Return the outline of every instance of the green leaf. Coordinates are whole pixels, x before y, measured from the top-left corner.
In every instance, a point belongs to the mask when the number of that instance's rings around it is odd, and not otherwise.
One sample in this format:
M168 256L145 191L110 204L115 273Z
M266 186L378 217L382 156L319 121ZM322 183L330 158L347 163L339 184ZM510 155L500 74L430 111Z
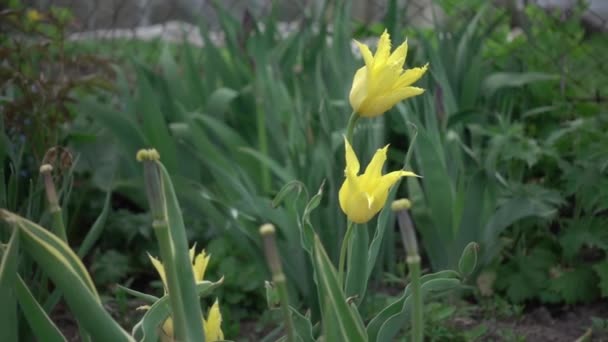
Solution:
M155 296L140 292L126 287L121 285L117 285L118 289L118 291L122 291L135 297L143 301L151 304L154 303L159 300L159 298Z
M605 261L598 263L593 266L593 269L596 273L600 280L598 286L601 292L601 296L604 297L608 297L608 260L605 260Z
M104 204L102 211L95 221L88 233L86 235L78 251L78 256L82 258L87 255L87 254L100 237L102 232L105 225L106 220L111 208L110 204L111 196L111 192L108 192L105 199Z
M279 206L287 195L295 191L296 193L296 197L300 195L303 190L306 194L306 199L308 199L308 193L305 184L297 180L293 180L284 185L274 198L271 205L275 208Z
M301 314L296 310L290 306L290 312L292 316L295 330L297 337L303 342L315 342L312 325L309 317Z
M21 277L19 275L15 286L17 299L24 316L28 323L32 332L38 341L43 341L56 342L67 341L55 324L47 314L40 304L36 300L31 292Z
M362 341L368 341L364 328L360 323L360 318L358 319L347 303L344 293L341 288L338 279L337 273L325 251L318 237L315 234L314 257L314 263L316 278L321 304L325 311L330 313L331 321L324 317L323 324L326 329L329 326L335 328L340 341L349 341L353 342Z
M0 340L3 341L17 341L19 328L17 316L17 303L15 294L16 290L15 286L18 276L17 272L19 251L19 246L20 238L18 229L14 229L10 239L4 250L0 249L2 258L0 260L0 308Z
M271 170L283 183L287 183L293 179L289 170L281 166L278 162L264 154L254 149L246 147L242 147L239 151L245 152L244 153L253 157Z
M560 274L549 282L549 290L555 292L561 296L566 304L571 304L583 302L589 302L597 297L599 293L599 290L597 286L598 280L596 275L591 268L582 266L571 270L567 270L559 271Z
M367 276L368 272L367 268L368 254L368 249L369 237L366 225L354 225L348 248L349 253L347 261L347 268L345 290L347 297L356 297L355 303L361 303L366 291L368 280Z
M383 341L378 339L379 332L384 324L392 317L396 315L399 315L403 308L406 300L411 295L411 287L408 285L400 297L377 314L369 323L367 327L367 333L371 342L378 341ZM449 279L458 280L460 276L457 272L450 270L442 271L425 275L421 277L421 284L423 285L430 281L438 279Z
M407 296L404 301L400 312L388 318L382 325L377 336L377 341L390 341L394 340L400 330L409 325L410 317L413 307L413 300L412 296ZM438 278L436 279L432 279L425 282L421 285L421 290L423 298L429 294L435 292L442 292L456 288L460 285L460 280L451 278Z
M213 91L210 96L205 107L205 112L215 117L218 117L227 111L231 102L240 94L236 91L229 88L220 88Z
M559 75L535 72L496 72L486 77L486 78L483 82L483 86L485 93L489 96L493 95L497 91L503 88L512 87L520 87L532 83L544 81L554 81L560 79Z
M165 295L153 304L133 329L133 336L142 335L141 342L156 342L159 338L158 334L161 326L171 313L171 309L168 295ZM223 283L223 278L216 282L204 281L196 284L196 288L195 289L198 297L204 297ZM195 319L201 320L203 316L200 316ZM197 300L195 305L199 305L199 301Z
M8 223L19 229L25 251L36 261L57 287L64 295L65 300L80 324L94 339L108 341L131 341L131 338L109 314L102 306L97 292L85 267L72 250L64 242L48 231L32 222L7 211L0 209L0 216Z
M185 339L204 340L202 330L200 317L202 313L196 292L196 285L194 281L194 276L189 255L189 249L187 236L180 206L171 179L167 170L161 162L156 162L159 168L162 181L163 196L165 203L166 216L169 232L171 236L171 242L174 247L173 256L173 260L169 261L163 260L166 268L174 267L174 273L177 278L178 291L185 320L186 332ZM166 264L172 261L172 265ZM168 272L167 277L171 276Z

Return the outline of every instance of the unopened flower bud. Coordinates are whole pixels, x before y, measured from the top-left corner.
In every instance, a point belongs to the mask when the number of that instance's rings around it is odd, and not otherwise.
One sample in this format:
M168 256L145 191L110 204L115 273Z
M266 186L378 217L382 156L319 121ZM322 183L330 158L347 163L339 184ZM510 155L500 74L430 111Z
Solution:
M137 152L136 159L144 164L144 179L146 192L150 206L151 213L154 220L165 220L165 208L163 188L159 166L157 162L160 158L159 153L154 149L142 149Z

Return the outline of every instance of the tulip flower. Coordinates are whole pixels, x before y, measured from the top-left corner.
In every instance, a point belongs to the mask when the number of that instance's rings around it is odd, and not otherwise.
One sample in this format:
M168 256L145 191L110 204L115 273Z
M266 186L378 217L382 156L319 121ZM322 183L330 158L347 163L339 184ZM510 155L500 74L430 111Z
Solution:
M358 175L360 168L359 162L355 153L347 139L345 137L345 149L346 157L345 180L339 191L339 200L341 208L349 220L355 223L365 223L372 219L384 206L387 199L389 190L401 177L410 176L417 176L414 172L402 170L391 172L382 176L382 169L385 162L388 145L381 149L378 149L374 156L362 175Z
M207 318L208 319L202 318L203 326L205 334L205 341L208 342L219 341L224 339L223 331L221 329L221 323L222 319L217 299L210 309ZM190 249L189 253L195 279L197 283L203 282L206 269L210 258L203 249L199 254L195 256L195 245ZM161 341L166 342L173 341L173 322L171 316L164 321L162 328ZM166 294L167 288L165 272L163 264L157 259L149 255L150 260L160 276Z
M202 318L203 325L205 334L205 342L211 342L224 340L224 335L221 329L221 323L222 319L221 314L219 308L219 304L217 300L216 300L210 309L206 319ZM173 322L171 316L165 320L162 327L161 340L163 342L173 342Z
M366 66L361 67L355 74L349 98L352 108L359 116L368 117L379 116L390 109L399 102L407 98L422 94L424 89L410 86L424 75L429 65L403 70L408 48L407 40L391 53L391 43L389 33L385 30L379 40L376 52L373 56L368 46L356 41Z

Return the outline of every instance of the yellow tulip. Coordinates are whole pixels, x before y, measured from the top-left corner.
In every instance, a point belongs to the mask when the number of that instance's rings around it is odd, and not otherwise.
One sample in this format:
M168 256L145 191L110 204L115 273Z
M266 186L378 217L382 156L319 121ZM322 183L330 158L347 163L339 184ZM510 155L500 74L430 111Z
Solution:
M44 17L44 15L35 9L28 9L26 12L26 17L29 22L36 22L41 21Z
M195 258L195 244L189 251L190 260L193 264L192 266L195 279L197 283L203 281L205 272L211 255L206 254L205 250L202 250ZM163 264L159 260L148 254L150 260L157 271L160 277L166 293L167 286L165 272Z
M356 41L366 65L358 69L355 75L349 97L352 108L359 115L365 117L374 117L382 114L404 99L422 94L424 89L410 86L424 75L429 64L421 67L404 70L403 66L406 58L408 46L406 41L391 53L391 43L389 33L385 30L379 40L376 52L373 56L368 46Z
M345 149L346 157L345 180L339 191L339 200L341 208L351 222L358 223L365 223L372 219L384 206L387 199L389 190L401 177L408 176L417 176L414 172L401 170L382 175L382 169L385 162L388 145L381 149L378 149L374 156L362 175L358 175L360 168L359 162L355 153L347 139L345 137Z
M203 327L205 336L207 342L219 341L225 339L221 327L221 323L222 319L217 299L211 308L206 319L202 318ZM210 256L203 249L199 254L195 256L195 245L189 250L190 262L191 260L195 281L198 283L203 281L206 269L209 262ZM162 328L161 340L164 342L168 342L173 341L173 322L171 316L164 321ZM148 255L153 265L159 274L166 293L167 289L166 277L163 264L157 259L149 255Z
M218 301L216 300L210 309L206 319L202 318L202 322L205 334L205 342L211 342L220 341L224 340L224 335L221 329L221 325L222 319L219 307ZM173 335L173 325L172 318L170 317L165 320L162 327L161 340L163 342L174 342Z

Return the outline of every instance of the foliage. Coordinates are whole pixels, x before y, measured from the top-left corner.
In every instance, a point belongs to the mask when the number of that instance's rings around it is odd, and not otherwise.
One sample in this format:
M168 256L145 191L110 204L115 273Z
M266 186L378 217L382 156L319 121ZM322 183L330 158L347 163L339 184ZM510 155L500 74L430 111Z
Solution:
M112 188L141 206L144 197L133 156L140 146L157 147L171 174L184 208L184 216L201 218L201 230L191 227L192 236L219 236L244 254L259 269L263 264L260 241L255 232L262 222L273 222L280 230L280 246L285 256L284 260L293 295L301 298L318 313L310 262L299 248L298 215L293 207L273 207L270 198L285 183L298 180L306 191L314 191L324 183L326 195L317 215L309 219L317 226L334 227L318 231L332 261L337 258L339 243L345 224L334 216L338 210L337 191L342 181L341 156L342 135L350 110L345 102L354 70L347 7L328 3L321 13L314 13L303 19L300 29L286 38L280 37L276 20L272 15L262 22L256 22L248 15L241 23L218 6L219 19L226 38L224 47L211 47L210 30L201 23L201 32L208 46L199 50L187 44L174 56L169 48L161 53L157 69L135 61L136 81L133 93L126 72L119 71L116 91L80 101L76 111L85 114L73 126L74 135L83 132L98 139L98 144L79 141L73 145L75 149L105 158L101 166L98 159L85 161L94 181L103 189ZM366 136L357 143L362 155L369 156L377 149L384 134L383 119L359 126L357 135ZM334 12L331 22L323 13ZM113 182L109 175L117 175ZM109 147L107 141L116 142Z

